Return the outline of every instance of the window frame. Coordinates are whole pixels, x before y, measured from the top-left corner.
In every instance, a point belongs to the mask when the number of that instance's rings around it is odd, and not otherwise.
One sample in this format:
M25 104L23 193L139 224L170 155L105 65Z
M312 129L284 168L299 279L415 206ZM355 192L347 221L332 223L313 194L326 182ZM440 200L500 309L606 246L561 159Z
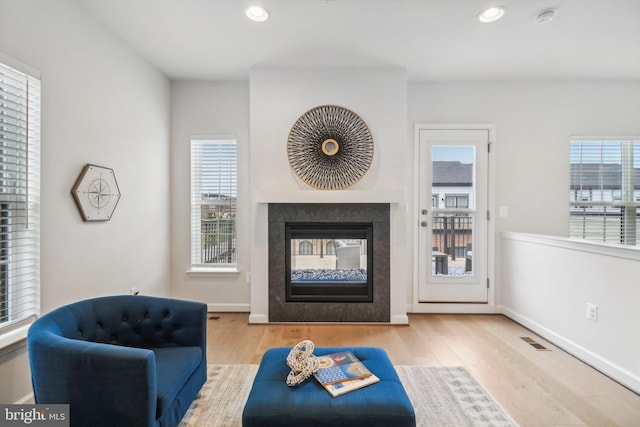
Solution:
M0 350L25 339L29 327L41 313L40 296L40 175L41 89L40 72L0 52L0 111L0 168L2 175L0 182L0 211L2 235L1 254L3 289L0 318Z
M445 193L444 198L445 209L469 209L469 203L470 199L469 194L465 193ZM455 206L450 206L450 201L455 201ZM460 206L460 201L464 201L465 206Z
M571 135L569 141L569 215L568 234L570 238L589 242L634 248L640 246L640 218L638 214L640 191L640 176L636 177L636 172L640 171L640 167L636 167L631 163L640 163L640 135ZM600 163L583 161L579 162L574 162L573 144L578 143L601 143L615 143L620 145L620 189L604 183L602 176L612 172L604 172L604 168L598 169L601 181L599 185L589 185L582 187L582 180L586 178L586 172L576 177L579 172L579 168L573 165L598 164L603 165L612 163L606 161L609 154L604 148L600 147ZM593 231L587 230L590 226L587 222L587 210L591 210L588 216L597 221L600 217L607 218L609 208L619 209L620 224L612 223L613 227L618 226L619 230L616 241L610 241L607 229L606 218L602 223L602 237L598 239L592 238L594 233L601 233L597 230ZM632 239L623 227L629 217L631 210L636 210L632 226L635 230ZM625 185L622 178L626 169L635 178ZM631 185L631 200L623 201L623 192ZM583 208L581 233L576 218L580 216L577 209ZM625 157L623 142L629 142L627 154ZM577 182L580 177L580 188ZM597 213L602 208L602 214ZM628 214L622 214L626 209ZM601 197L595 197L599 193Z
M186 272L190 275L224 276L235 275L239 275L237 246L238 238L238 199L237 195L238 185L238 143L235 135L215 135L211 136L192 136L190 140L190 215L189 252L189 266ZM198 180L196 176L198 173L194 168L195 157L194 146L205 144L208 142L213 143L222 143L233 144L235 147L235 160L234 175L235 181L233 185L236 193L233 208L235 212L235 218L233 226L233 233L235 256L235 262L218 264L212 263L201 263L195 262L195 255L196 247L200 247L202 240L202 232L201 225L202 213L201 208L209 202L200 198L196 206L195 193Z

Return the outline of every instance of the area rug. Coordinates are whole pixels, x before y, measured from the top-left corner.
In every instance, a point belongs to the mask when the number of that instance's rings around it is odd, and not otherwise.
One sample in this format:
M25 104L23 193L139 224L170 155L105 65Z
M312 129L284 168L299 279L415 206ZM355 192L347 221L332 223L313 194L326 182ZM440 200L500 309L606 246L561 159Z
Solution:
M253 380L257 372L258 365L208 365L208 378L197 397L196 397L178 427L197 426L220 427L240 427L242 423L242 412L252 386Z
M414 407L416 418L417 426L486 427L514 427L518 425L491 397L469 373L462 367L431 367L409 366L396 366L396 370Z
M458 427L514 427L518 425L486 392L470 374L463 367L431 367L395 366L398 374L415 409L417 426ZM207 381L180 423L180 427L206 426L211 427L241 427L242 412L253 382L258 365L209 365Z

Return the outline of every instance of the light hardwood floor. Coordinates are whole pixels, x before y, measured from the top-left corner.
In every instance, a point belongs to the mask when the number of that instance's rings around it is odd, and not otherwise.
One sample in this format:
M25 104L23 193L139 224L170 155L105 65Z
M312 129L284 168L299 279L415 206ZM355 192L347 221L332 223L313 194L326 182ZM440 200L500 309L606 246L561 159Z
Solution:
M209 313L207 355L209 364L258 364L264 352L271 347L292 346L304 339L311 339L316 346L375 346L384 348L395 365L450 366L464 366L521 426L590 426L594 427L617 426L640 427L640 396L622 386L516 323L501 315L457 315L409 314L410 325L290 324L249 325L247 313ZM520 338L531 337L549 350L543 351L537 350Z

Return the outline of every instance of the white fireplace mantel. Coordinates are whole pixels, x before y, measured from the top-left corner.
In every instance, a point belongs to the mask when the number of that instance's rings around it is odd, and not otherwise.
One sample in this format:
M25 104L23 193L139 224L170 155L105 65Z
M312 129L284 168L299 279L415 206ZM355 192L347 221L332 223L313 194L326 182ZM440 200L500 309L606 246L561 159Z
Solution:
M404 191L400 190L382 190L378 191L362 190L312 190L285 191L267 190L257 192L254 201L259 204L264 203L382 203L399 204L406 203Z

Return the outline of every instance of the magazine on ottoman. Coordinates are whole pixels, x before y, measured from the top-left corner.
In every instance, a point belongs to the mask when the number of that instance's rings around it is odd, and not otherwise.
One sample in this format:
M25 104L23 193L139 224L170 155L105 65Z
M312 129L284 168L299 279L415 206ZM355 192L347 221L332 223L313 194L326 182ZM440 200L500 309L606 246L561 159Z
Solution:
M378 382L379 378L372 374L356 356L351 351L345 351L321 356L317 356L321 367L313 375L318 381L331 395L335 397L346 393L369 385Z

